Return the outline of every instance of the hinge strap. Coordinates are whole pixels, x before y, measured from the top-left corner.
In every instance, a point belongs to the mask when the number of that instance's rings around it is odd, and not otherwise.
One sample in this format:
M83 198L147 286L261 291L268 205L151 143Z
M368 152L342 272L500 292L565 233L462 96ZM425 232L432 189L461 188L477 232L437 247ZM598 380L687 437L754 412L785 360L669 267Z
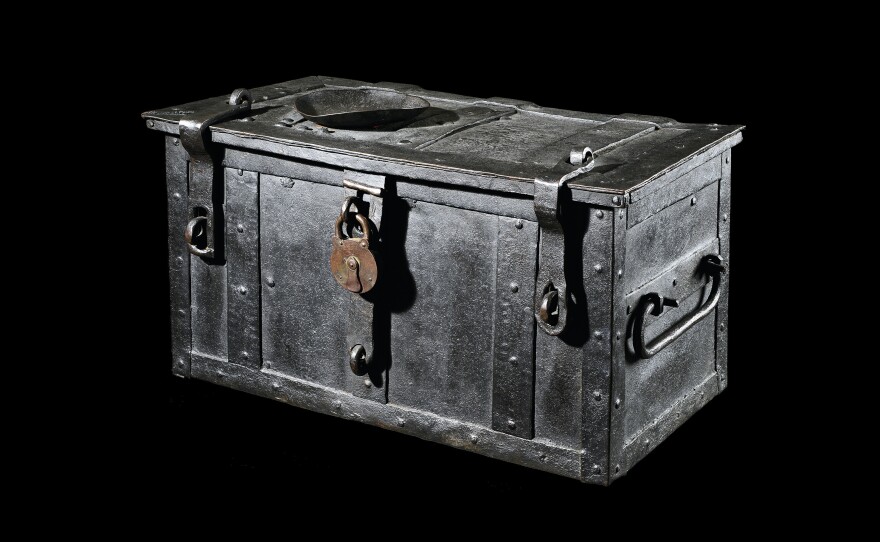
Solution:
M565 272L565 237L562 216L564 201L570 195L565 184L571 179L590 170L593 165L593 152L587 147L580 149L572 149L566 162L577 167L574 171L558 179L537 178L534 182L534 209L540 228L538 267L535 292L535 317L539 328L549 335L560 335L566 326L568 294Z
M564 329L567 317L567 287L565 275L565 244L564 231L560 217L560 195L565 187L564 181L538 178L534 182L534 206L540 229L538 265L535 293L535 316L539 329L550 335L559 335Z
M181 119L179 123L180 141L190 157L189 176L189 221L185 233L185 239L192 254L208 259L222 260L223 233L222 208L224 189L222 178L215 180L215 157L212 152L209 131L211 125L241 113L250 111L252 100L250 93L247 89L236 89L231 95L228 101L214 104Z

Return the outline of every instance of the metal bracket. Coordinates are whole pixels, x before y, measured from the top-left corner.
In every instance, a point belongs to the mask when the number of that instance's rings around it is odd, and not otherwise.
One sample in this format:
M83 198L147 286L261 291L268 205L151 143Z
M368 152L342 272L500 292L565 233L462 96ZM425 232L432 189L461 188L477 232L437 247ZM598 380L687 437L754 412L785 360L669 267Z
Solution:
M534 208L540 227L539 260L535 292L535 317L539 328L549 335L558 335L563 332L567 319L567 304L568 294L565 273L565 244L561 198L567 181L591 169L593 165L593 151L587 147L582 149L571 149L567 161L572 165L579 166L576 170L557 180L538 178L534 180Z
M246 89L240 88L232 92L228 101L213 104L179 120L179 131L181 143L190 156L189 175L189 213L190 219L185 232L185 240L191 253L207 259L222 259L222 235L223 229L222 216L218 217L217 209L222 208L223 192L223 181L215 182L214 158L209 140L209 127L213 124L250 110L252 101L250 92Z
M367 298L357 293L351 293L346 332L347 348L344 355L356 377L350 380L348 388L353 395L387 404L387 369L384 359L377 359L376 352L375 329L376 311L381 310L376 303L377 298L368 294ZM385 190L386 177L345 170L343 176L344 195L346 199L353 198L369 204L368 219L375 226L377 235L375 247L379 247L378 243L381 239L381 224L383 212L383 197Z

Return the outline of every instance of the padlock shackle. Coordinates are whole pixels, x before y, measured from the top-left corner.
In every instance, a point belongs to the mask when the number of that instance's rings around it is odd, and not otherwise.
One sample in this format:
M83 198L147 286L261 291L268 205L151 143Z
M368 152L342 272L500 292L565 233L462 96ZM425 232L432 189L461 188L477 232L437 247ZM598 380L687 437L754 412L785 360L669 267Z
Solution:
M336 237L341 240L347 238L343 236L342 225L346 220L346 216L351 205L354 202L357 208L357 199L353 197L347 197L342 210L336 221L335 230ZM370 226L367 217L361 213L359 207L355 218L363 231L363 235L362 239L367 243L370 243Z

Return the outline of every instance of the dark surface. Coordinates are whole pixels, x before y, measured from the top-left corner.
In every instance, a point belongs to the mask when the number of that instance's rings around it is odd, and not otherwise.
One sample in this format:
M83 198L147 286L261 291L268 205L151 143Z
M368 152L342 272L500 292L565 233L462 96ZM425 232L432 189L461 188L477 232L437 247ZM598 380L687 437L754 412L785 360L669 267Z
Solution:
M523 494L547 499L600 497L635 492L643 497L630 503L637 509L669 488L716 494L761 484L774 486L778 470L784 466L779 447L787 431L779 431L781 404L767 400L776 386L774 356L753 333L773 334L769 308L760 311L760 299L771 299L765 268L779 247L766 242L767 222L757 222L770 205L762 158L771 149L771 134L757 106L758 82L747 77L748 60L732 50L725 56L716 51L699 53L690 48L686 71L670 72L670 64L627 58L628 67L592 86L568 67L566 54L551 55L541 67L525 74L516 58L500 58L488 74L485 55L449 56L449 51L424 52L421 64L386 56L358 66L327 55L300 57L294 66L285 60L288 52L262 53L259 61L244 52L234 63L225 52L206 58L198 78L162 78L161 73L184 70L185 65L162 66L172 49L157 47L154 53L129 62L150 68L133 76L138 82L119 104L126 129L126 147L140 166L133 171L131 212L142 218L134 224L131 239L139 248L137 284L124 299L129 312L136 309L138 325L128 327L115 358L123 370L110 381L121 390L106 409L131 413L125 426L115 426L113 444L94 457L122 488L155 487L167 490L169 514L175 498L187 499L214 487L234 495L241 488L251 489L256 510L270 493L300 494L321 491L357 492L376 482L390 495L448 492L507 500ZM731 252L737 254L730 298L730 384L728 388L608 490L375 428L320 415L201 382L172 378L170 363L163 138L145 129L139 115L142 111L229 92L236 87L253 87L316 73L373 81L398 81L473 96L513 96L551 107L612 113L633 112L670 117L680 121L747 125L744 142L734 149L733 208L740 218L733 235ZM352 443L356 444L361 469L351 464ZM548 72L556 83L571 78L572 85L547 84Z
M316 90L298 98L295 102L296 109L306 118L322 126L344 128L369 128L402 121L417 116L431 105L426 100L393 91L369 89L346 90Z

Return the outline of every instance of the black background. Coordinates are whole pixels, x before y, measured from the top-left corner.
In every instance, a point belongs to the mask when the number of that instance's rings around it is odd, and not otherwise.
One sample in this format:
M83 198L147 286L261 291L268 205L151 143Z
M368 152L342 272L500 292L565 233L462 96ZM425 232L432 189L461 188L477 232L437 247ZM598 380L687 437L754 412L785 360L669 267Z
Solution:
M283 38L263 47L221 48L184 61L170 44L157 44L151 53L134 53L118 76L127 78L129 91L115 111L126 130L125 146L136 158L135 178L126 183L129 205L141 218L130 232L143 252L127 271L138 278L134 289L129 281L123 312L136 325L126 326L124 353L125 383L107 409L128 413L118 445L103 464L120 485L143 484L167 489L182 499L209 494L237 498L252 494L256 508L270 494L280 493L280 499L326 491L339 492L341 500L375 494L420 497L445 493L514 502L530 499L586 499L638 495L640 500L658 500L670 489L690 493L696 506L712 509L712 497L753 486L759 477L769 492L781 481L781 405L769 406L774 358L761 337L772 324L769 310L754 311L754 300L769 295L770 285L762 279L763 263L774 252L773 225L757 219L766 207L766 177L773 175L767 155L772 144L768 102L773 90L752 73L754 58L736 51L699 48L689 37L664 37L647 50L631 53L607 49L590 55L577 40L536 49L531 38L476 44L465 38L453 49L437 43L410 50L399 42L368 33L344 36L352 48L336 54L319 51L323 34L316 33L307 54ZM310 412L197 381L185 381L170 376L170 367L163 136L145 128L140 112L309 75L319 74L362 80L412 83L430 89L472 96L506 96L550 107L605 113L635 113L664 116L685 122L745 124L744 141L733 150L732 259L729 387L608 490L386 431Z

